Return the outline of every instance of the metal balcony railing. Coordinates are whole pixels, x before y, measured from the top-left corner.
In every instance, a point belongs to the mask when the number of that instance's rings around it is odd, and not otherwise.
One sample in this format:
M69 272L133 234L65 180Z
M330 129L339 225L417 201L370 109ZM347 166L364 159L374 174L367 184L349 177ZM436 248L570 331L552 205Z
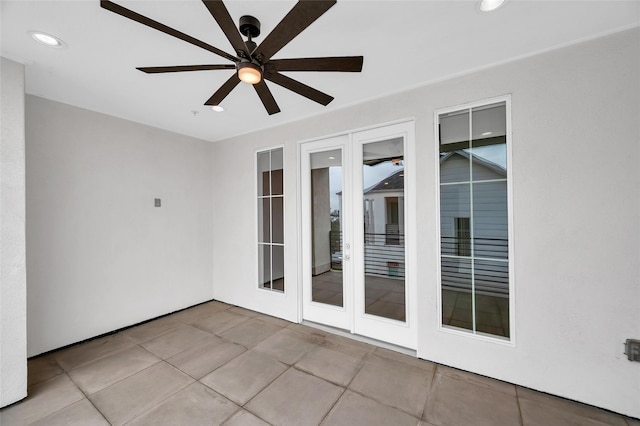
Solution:
M364 262L365 274L391 277L404 278L405 274L405 270L404 233L400 233L401 228L396 228L393 233L365 233L365 245ZM332 269L337 270L342 270L342 233L333 231L335 232L330 232L330 248L332 263Z

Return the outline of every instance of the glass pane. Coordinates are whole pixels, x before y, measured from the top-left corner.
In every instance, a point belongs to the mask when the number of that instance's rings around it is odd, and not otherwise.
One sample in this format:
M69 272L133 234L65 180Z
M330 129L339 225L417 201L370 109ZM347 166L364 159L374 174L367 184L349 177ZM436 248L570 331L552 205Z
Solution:
M364 268L365 278L365 313L401 321L406 321L405 281L404 210L404 146L402 137L379 142L371 143L363 145L364 241L365 245Z
M507 178L506 159L507 153L506 148L506 144L499 144L470 149L472 154L473 172L472 176L474 181L505 179Z
M271 228L271 215L270 198L259 198L258 201L258 242L267 243L271 242Z
M312 230L312 301L338 306L343 306L342 240L342 163L342 150L329 151L314 153L310 155L311 168Z
M508 226L507 203L507 184L505 180L500 182L473 183L473 207L474 215L473 219L474 233L474 257L508 259Z
M259 152L257 155L257 162L258 196L263 196L270 195L270 183L269 172L271 168L270 159L270 151L263 152Z
M260 244L258 248L259 264L259 282L261 287L266 288L271 288L271 245L264 245Z
M275 245L272 248L272 289L282 291L284 291L284 247Z
M284 224L284 214L283 197L274 197L271 199L272 207L272 238L274 243L284 244L284 232L283 228Z
M502 144L506 142L505 138L506 132L506 107L504 102L475 108L472 111L472 147L476 147L497 144Z
M460 256L470 256L470 229L464 229L470 225L470 184L457 184L455 185L442 185L440 191L440 211L441 233L441 254L445 255Z
M509 337L509 283L508 262L501 261L475 260L474 267L474 279L476 307L476 331L507 337Z
M446 325L473 330L472 293L471 264L471 260L467 259L453 258L442 257L441 262L442 292L442 324Z
M473 180L506 179L506 107L504 102L497 104L475 108L472 111L472 132L473 136L471 153L473 154Z
M440 150L441 154L450 153L456 151L470 148L470 143L469 114L468 110L440 115L439 120Z
M271 187L272 195L283 195L283 170L281 169L271 170Z
M470 171L470 157L466 151L460 150L458 151L453 151L441 156L440 163L440 183L446 183L467 182L471 180Z

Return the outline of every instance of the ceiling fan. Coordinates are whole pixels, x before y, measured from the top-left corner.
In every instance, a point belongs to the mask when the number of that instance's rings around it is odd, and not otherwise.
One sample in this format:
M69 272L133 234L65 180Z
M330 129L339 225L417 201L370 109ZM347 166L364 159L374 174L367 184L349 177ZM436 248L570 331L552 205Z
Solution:
M239 21L239 28L236 27L222 0L202 0L204 4L222 30L234 49L235 55L230 54L211 45L119 5L108 0L100 0L101 7L152 28L207 50L232 62L231 64L185 65L172 66L144 67L136 68L146 73L162 73L191 71L236 69L236 71L204 104L217 107L224 99L241 81L252 84L269 115L281 112L265 80L272 82L325 106L335 98L282 74L281 71L313 71L358 72L362 70L363 56L280 59L271 59L275 54L334 5L337 0L299 0L289 12L258 46L252 39L260 35L260 21L253 16L242 16ZM247 41L243 40L242 35L246 37Z

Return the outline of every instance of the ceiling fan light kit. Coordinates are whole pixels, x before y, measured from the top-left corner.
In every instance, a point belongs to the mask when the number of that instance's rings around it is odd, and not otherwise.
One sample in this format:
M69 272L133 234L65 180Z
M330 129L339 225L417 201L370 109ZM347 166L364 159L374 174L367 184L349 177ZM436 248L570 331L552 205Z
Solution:
M262 80L262 69L257 65L251 62L239 62L237 66L237 70L238 78L243 82L249 84L254 85L258 83Z
M233 62L233 64L218 64L142 67L136 68L148 74L159 73L235 69L234 73L204 104L217 107L241 81L252 85L270 116L281 111L265 81L269 81L325 106L334 99L329 95L282 74L287 71L350 72L362 72L363 56L275 59L270 59L280 50L333 6L337 0L299 0L289 12L264 39L258 46L252 39L260 35L260 21L253 16L245 15L240 18L238 28L235 24L222 0L202 0L205 6L221 28L234 50L235 56L221 50L211 45L119 5L109 0L100 0L101 7L122 16L202 48ZM242 34L248 39L243 41Z

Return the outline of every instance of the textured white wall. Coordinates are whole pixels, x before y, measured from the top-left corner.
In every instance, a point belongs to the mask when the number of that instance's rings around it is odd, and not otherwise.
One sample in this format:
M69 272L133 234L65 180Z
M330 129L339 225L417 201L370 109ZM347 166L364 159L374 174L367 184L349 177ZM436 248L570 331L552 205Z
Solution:
M26 96L26 153L27 187L28 352L31 356L202 302L213 297L212 274L212 222L213 214L211 154L213 145L206 142L32 96ZM162 207L154 208L154 198L162 198Z
M24 66L1 57L0 72L0 229L0 402L0 408L26 397L27 387L26 336L25 203L25 173Z
M214 152L214 180L223 181L233 175L234 185L217 185L213 193L216 200L234 200L233 208L217 208L214 229L214 297L290 319L298 317L298 290L297 153L297 142L414 116L416 125L418 246L419 357L632 415L640 418L640 364L626 361L622 344L626 338L640 338L637 304L640 299L640 169L637 165L640 154L640 30L634 29L455 78L298 122L217 143ZM438 159L434 137L433 116L434 110L511 93L512 97L514 250L516 343L514 347L438 331L437 286L436 172ZM254 150L285 144L287 294L277 297L258 291L256 283L254 180Z

